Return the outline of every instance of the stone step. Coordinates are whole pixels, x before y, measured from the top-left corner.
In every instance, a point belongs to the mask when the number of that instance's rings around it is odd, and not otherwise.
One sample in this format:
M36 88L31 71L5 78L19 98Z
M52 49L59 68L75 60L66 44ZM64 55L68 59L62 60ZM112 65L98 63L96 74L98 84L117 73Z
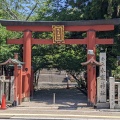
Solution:
M60 75L50 74L40 74L39 76L39 80L37 81L42 82L62 82L60 83L64 82L68 82L65 80L65 76L64 75Z
M54 111L59 110L75 110L86 109L84 106L83 108L81 104L81 106L76 106L72 105L74 106L66 105L49 105L51 106L46 105L43 105L39 106L23 106L11 107L8 109L12 110L16 110L14 111L18 110L22 111L23 110L35 111L35 110L39 111L40 110L45 111L49 111L54 110L52 111L56 110ZM87 108L87 105L83 105L86 106Z

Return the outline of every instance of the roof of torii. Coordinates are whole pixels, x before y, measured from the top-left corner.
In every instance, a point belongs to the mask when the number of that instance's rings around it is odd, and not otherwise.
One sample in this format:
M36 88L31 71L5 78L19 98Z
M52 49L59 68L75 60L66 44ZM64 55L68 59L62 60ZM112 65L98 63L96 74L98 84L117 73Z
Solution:
M0 63L0 66L3 65L11 64L9 65L14 64L12 65L18 64L16 65L20 64L24 64L24 63L16 59L13 59L9 58L8 60L2 63Z
M97 62L93 57L86 62L81 63L81 65L90 65L88 64L100 66L103 64L99 62Z
M4 26L47 26L56 25L60 25L71 26L69 25L74 26L79 25L83 26L92 25L119 25L120 23L120 18L116 18L114 19L110 19L104 20L106 19L96 20L86 20L72 21L25 21L11 20L6 20L2 19L0 20L0 24Z

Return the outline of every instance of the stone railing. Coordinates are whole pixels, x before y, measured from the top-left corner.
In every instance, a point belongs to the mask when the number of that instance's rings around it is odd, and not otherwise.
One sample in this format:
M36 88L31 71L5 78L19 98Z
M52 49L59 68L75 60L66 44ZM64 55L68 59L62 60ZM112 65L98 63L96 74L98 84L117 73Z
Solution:
M109 97L110 109L117 109L115 108L120 109L120 82L115 82L115 78L114 77L110 77L109 80Z
M102 80L101 81L101 77L98 77L97 80L97 100L96 107L99 108L115 109L120 109L120 82L115 82L115 78L113 77L109 77L109 82ZM109 91L109 95L107 94Z
M11 76L10 79L6 79L4 75L3 75L1 76L0 77L0 102L2 99L2 97L5 93L6 97L6 101L8 102L12 102L11 103L14 101L14 76Z

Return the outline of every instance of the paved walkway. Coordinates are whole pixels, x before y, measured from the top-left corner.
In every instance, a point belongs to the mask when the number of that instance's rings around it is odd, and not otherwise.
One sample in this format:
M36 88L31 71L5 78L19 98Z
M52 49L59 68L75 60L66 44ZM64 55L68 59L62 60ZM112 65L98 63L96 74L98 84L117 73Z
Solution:
M88 107L87 104L87 97L77 89L75 88L65 89L67 88L61 88L57 89L49 89L39 90L35 92L34 96L31 100L30 102L24 102L20 105L17 107L12 107L8 108L5 110L1 110L0 113L0 118L18 118L37 119L45 119L43 120L50 119L62 119L71 120L73 119L78 120L76 119L83 120L114 120L120 120L120 111L116 111L93 109L92 107Z
M77 109L83 107L87 107L87 97L79 90L75 88L65 89L67 88L59 88L57 89L44 89L36 91L35 93L32 101L40 104L38 105L41 105L41 103L45 105L45 104L49 106L49 105L53 105L54 102L56 107L57 105L58 107L58 109L71 108L69 109L73 108Z

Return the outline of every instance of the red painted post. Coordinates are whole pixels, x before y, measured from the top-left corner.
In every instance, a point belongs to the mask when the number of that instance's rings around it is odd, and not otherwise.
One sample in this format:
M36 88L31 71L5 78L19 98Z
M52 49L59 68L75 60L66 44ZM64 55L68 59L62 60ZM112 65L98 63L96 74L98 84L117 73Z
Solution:
M87 71L88 75L87 73L88 82L87 80L88 90L88 102L92 103L94 105L96 102L96 70L95 66L88 65L87 67ZM87 37L88 41L87 46L87 50L93 50L94 54L94 58L97 59L95 58L96 50L96 46L95 39L96 41L95 35L95 31L94 30L91 30L87 31ZM87 60L89 60L92 56L93 55L87 55Z
M22 66L18 66L18 74L19 72L18 79L18 86L19 84L18 94L19 98L18 99L18 103L21 104L22 100Z
M34 76L34 72L32 67L31 70L31 76L30 89L30 93L33 98L33 91L34 87L33 89Z
M25 31L24 32L24 40L23 47L24 57L23 55L24 58L23 59L25 63L24 68L24 70L28 73L25 75L24 84L24 94L25 96L24 101L29 101L30 97L30 87L31 73L31 46L32 36L32 32L28 30L27 30Z

